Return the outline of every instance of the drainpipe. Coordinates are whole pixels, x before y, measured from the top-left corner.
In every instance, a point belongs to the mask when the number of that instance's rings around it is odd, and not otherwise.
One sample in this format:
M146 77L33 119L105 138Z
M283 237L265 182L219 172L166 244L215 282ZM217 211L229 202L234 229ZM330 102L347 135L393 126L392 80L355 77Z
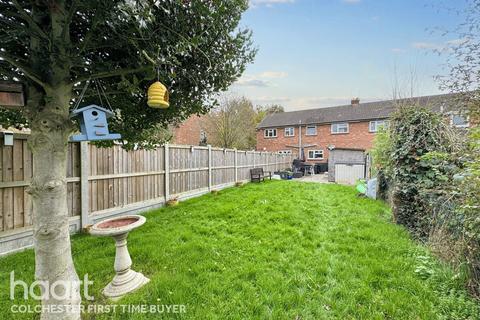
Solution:
M302 153L302 129L301 122L299 122L299 128L298 126L299 130L298 129L299 133L299 138L298 142L299 140L298 147L298 158L300 158Z

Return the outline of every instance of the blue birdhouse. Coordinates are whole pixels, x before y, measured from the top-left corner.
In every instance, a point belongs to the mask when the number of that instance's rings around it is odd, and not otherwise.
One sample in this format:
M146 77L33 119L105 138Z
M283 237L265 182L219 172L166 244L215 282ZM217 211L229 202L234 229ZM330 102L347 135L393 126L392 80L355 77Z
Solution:
M121 134L109 133L107 118L110 118L113 114L113 112L104 108L94 105L91 105L78 109L72 111L70 117L73 118L79 118L81 134L71 136L69 141L89 141L112 140L116 140L121 138Z

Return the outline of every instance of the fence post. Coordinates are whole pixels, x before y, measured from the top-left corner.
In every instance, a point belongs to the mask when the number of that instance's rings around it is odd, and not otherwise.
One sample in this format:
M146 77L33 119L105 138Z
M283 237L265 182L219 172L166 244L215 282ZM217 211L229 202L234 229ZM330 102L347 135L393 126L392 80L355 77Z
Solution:
M89 215L89 184L88 180L89 172L89 165L90 159L88 142L83 140L80 144L80 188L81 194L80 196L81 200L80 207L81 205L80 220L80 228L83 229L90 225L91 223Z
M236 183L238 180L238 171L237 154L237 149L234 149L234 182Z
M212 149L211 145L208 145L208 190L211 191L212 185Z
M276 173L278 171L277 164L278 158L278 154L274 154L275 162L275 167L274 165L275 171Z
M253 151L253 168L255 168L255 161L256 155L256 151Z
M166 203L169 199L170 195L169 189L170 185L170 173L169 154L169 147L168 143L165 143L164 148L164 184L165 182L164 188L164 192L165 201Z

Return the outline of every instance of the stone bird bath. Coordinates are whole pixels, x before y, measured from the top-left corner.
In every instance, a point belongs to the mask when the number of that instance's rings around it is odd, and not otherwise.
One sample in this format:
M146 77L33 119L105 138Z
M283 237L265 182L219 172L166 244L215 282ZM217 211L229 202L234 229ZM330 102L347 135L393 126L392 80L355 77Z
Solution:
M121 298L122 296L139 288L150 281L142 273L136 272L131 269L132 261L127 246L127 238L130 231L143 225L146 221L145 217L137 215L129 215L105 220L97 223L92 226L89 233L94 236L110 236L115 240L116 252L114 267L116 274L111 282L104 288L103 293L105 296L114 300Z

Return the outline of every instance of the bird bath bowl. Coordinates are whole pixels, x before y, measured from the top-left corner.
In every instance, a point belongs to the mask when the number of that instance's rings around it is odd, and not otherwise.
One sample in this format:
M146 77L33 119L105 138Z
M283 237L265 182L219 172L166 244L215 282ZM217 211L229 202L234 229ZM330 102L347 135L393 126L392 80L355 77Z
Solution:
M137 215L129 215L105 220L97 223L91 227L90 234L94 236L110 236L115 240L116 252L114 267L116 274L111 282L103 290L104 295L114 300L121 298L122 296L139 288L151 281L142 274L131 270L132 261L127 246L127 238L130 231L143 225L146 221L145 217Z

